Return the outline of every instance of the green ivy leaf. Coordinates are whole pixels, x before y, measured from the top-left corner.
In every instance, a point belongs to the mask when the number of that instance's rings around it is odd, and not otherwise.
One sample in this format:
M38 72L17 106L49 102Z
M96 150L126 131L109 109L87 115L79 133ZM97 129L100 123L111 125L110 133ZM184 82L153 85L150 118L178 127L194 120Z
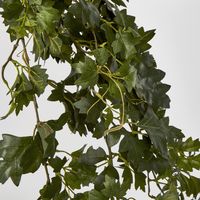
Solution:
M88 196L89 200L107 200L107 197L106 197L100 192L94 189L90 191L89 194L89 198Z
M86 28L90 28L93 29L98 26L99 26L100 18L100 14L96 6L93 4L89 2L87 2L84 0L80 0L80 4L82 8L82 20L83 26L84 24Z
M54 170L54 172L60 172L60 171L67 161L66 157L65 156L62 160L61 158L56 156L55 158L50 158L49 160L49 164Z
M165 74L164 72L155 68L156 66L155 62L152 57L149 53L145 53L142 57L143 62L136 66L137 71L136 88L136 92L138 96L139 97L146 100L149 104L153 106L156 111L159 107L164 108L169 108L170 99L169 98L166 94L166 92L170 89L170 85L162 84L160 81L164 78ZM160 96L159 97L159 98L156 97Z
M126 167L125 167L122 175L123 179L123 182L122 182L120 190L122 192L120 192L123 197L125 193L126 195L127 190L131 189L131 186L133 182L133 178L130 168Z
M145 192L146 179L146 175L144 173L140 172L135 172L135 187L136 191L138 188Z
M88 87L90 86L92 87L97 83L98 77L97 67L95 62L90 58L89 57L85 57L85 61L84 62L80 61L79 63L72 64L72 66L77 73L82 75L80 77L75 83L76 84L82 86L83 89Z
M187 196L194 195L192 196L196 198L199 193L200 193L200 189L199 185L200 183L200 179L195 177L191 175L189 176L191 177L188 177L184 175L181 173L178 177L179 182L180 180L181 187L181 191L185 191L187 195Z
M89 147L86 153L81 156L79 160L79 162L89 165L93 165L106 159L107 157L107 156L104 150L100 147L97 149L93 149L93 147Z
M30 74L29 72L30 80L34 88L36 94L39 96L43 93L47 85L48 75L47 73L46 75L46 69L42 69L40 65L36 65L32 67L31 66Z
M57 36L53 37L49 37L49 41L50 43L49 47L50 49L50 53L53 57L60 56L61 53L62 55L62 40Z
M110 177L107 175L105 175L105 180L104 184L105 188L102 191L103 195L109 198L114 197L118 197L119 199L120 195L120 183L115 181L117 180L113 179L115 178Z
M115 22L119 25L125 28L132 27L130 28L134 28L135 24L134 25L135 17L128 15L127 14L127 10L123 9L124 10L118 11L116 13L116 17L114 19ZM139 32L138 35L139 37Z
M1 184L6 182L8 178L11 178L15 185L19 185L21 177L21 175L27 173L34 172L38 169L42 162L43 156L42 152L40 148L40 142L38 137L36 136L34 140L32 137L17 137L12 135L4 134L3 135L3 140L0 141L0 156L3 160L0 160L0 180Z
M150 144L148 139L143 138L143 140L139 140L136 134L134 137L133 135L129 133L127 134L126 134L122 140L121 140L119 148L119 152L123 153L124 152L125 152L129 153L126 155L128 156L127 159L131 162L132 162L135 167L138 167L139 164L146 152L147 151L150 149Z
M38 32L41 32L46 31L47 33L51 33L55 32L55 28L58 22L60 17L59 12L58 10L52 7L48 6L40 6L39 8L39 12L37 14L37 25Z
M170 133L168 133L169 130L167 126L166 128L157 117L154 112L151 108L148 108L148 109L143 119L139 122L138 127L139 125L142 129L146 130L151 140L151 141L155 148L159 150L161 154L164 158L168 159L167 140L167 138Z
M57 142L55 138L55 133L53 129L46 123L44 123L40 122L37 127L37 129L39 133L41 140L42 145L44 153L44 158L46 158L50 156L51 157L53 156L56 150L56 147L58 143Z
M60 177L56 176L57 177L53 177L51 181L52 182L48 184L43 187L40 191L41 197L39 198L46 199L51 199L58 195L60 193L62 185L62 181Z
M105 48L98 48L97 50L96 48L93 52L98 64L101 65L103 65L107 63L108 59L110 56L110 55L109 51Z
M200 143L199 139L193 140L190 136L184 143L183 141L182 147L183 151L189 152L198 151L199 151L200 147Z

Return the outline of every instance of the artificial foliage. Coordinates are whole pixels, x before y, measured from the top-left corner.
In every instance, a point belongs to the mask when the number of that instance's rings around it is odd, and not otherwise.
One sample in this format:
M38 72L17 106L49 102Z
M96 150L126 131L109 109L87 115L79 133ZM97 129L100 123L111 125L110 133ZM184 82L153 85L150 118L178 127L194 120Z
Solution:
M181 130L169 124L169 118L165 116L165 112L170 106L170 99L166 93L170 89L169 85L162 83L165 73L157 68L155 60L149 51L151 47L149 42L155 34L155 30L147 30L136 25L134 17L127 14L126 6L127 2L120 0L0 0L1 12L7 31L14 46L7 60L1 69L2 80L8 89L8 95L10 95L9 110L1 119L5 119L14 112L17 116L28 106L34 106L36 117L36 124L30 132L30 136L20 137L9 134L3 134L0 143L0 181L3 185L10 177L17 187L20 183L22 175L35 172L41 167L45 167L47 181L38 193L38 200L131 200L135 199L133 191L140 190L144 192L152 199L161 200L184 200L188 197L196 199L200 191L200 179L194 176L193 171L200 169L200 141L185 137ZM64 134L79 134L81 138L90 135L98 140L104 139L108 149L96 148L88 144L73 152L58 149L57 133L62 130L65 125L70 129ZM58 119L51 119L44 121L40 118L39 107L37 101L43 94L48 86L53 90L47 100L63 104L65 109ZM71 73L65 79L58 82L49 79L46 68L42 63L51 57L56 60L58 64L62 62L70 64ZM5 70L9 63L17 71L15 80L9 80ZM76 92L69 91L67 86L76 86ZM151 186L157 187L159 192L155 193ZM34 57L34 64L30 64L30 57ZM33 44L31 49L27 48L29 43ZM85 191L81 189L86 186L90 186ZM50 169L54 173L49 173ZM14 55L18 52L18 56Z

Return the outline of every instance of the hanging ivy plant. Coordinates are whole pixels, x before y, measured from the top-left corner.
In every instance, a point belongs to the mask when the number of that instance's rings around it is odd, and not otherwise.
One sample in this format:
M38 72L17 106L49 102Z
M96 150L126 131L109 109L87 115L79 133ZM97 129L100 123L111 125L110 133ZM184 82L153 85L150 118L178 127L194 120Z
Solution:
M138 27L135 23L135 18L127 14L125 1L119 0L0 0L0 6L2 10L1 14L12 42L16 42L2 69L2 80L7 87L10 97L9 112L0 119L5 119L14 112L17 116L28 106L34 106L36 117L36 124L33 128L34 135L30 129L30 136L20 137L4 133L0 142L0 181L3 185L10 177L17 187L23 174L32 173L38 170L41 165L45 167L47 180L44 186L39 192L40 200L65 200L69 199L78 200L121 200L136 199L129 196L129 191L141 190L147 193L150 198L160 200L183 200L188 196L196 198L200 191L200 179L192 175L193 170L200 170L200 143L198 139L186 138L180 130L173 126L169 125L169 118L165 116L165 111L170 105L170 99L166 93L170 89L169 85L162 83L165 73L157 68L155 60L149 52L150 46L149 42L155 34L155 30L146 31L143 27ZM95 149L88 144L73 152L60 151L56 148L59 143L56 138L57 132L62 130L64 126L68 127L71 133L78 134L82 137L90 135L97 139L104 139L108 149L99 148ZM45 91L47 87L53 88L47 101L53 101L63 104L65 109L58 119L50 119L44 122L40 117L37 100ZM65 79L58 82L49 79L46 69L39 63L52 57L58 64L62 62L70 63L71 72ZM8 63L11 63L16 70L17 74L13 86L8 83L5 72ZM22 44L21 60L16 60L14 54ZM160 191L157 195L151 189L152 185L156 185ZM66 86L72 86L78 89L74 92L68 90ZM35 64L30 64L30 56L35 57ZM30 51L27 46L31 40L33 47ZM82 187L91 185L84 193ZM53 171L51 175L48 171L51 167Z

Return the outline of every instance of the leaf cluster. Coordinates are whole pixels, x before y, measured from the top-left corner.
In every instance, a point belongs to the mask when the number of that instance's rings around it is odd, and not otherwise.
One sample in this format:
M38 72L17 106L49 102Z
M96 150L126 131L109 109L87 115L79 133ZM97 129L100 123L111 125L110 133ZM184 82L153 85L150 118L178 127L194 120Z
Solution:
M200 191L199 187L200 179L192 175L193 170L200 170L200 140L186 139L180 129L170 125L169 118L165 116L165 112L170 106L170 100L167 94L170 86L162 82L165 73L158 69L155 60L148 50L152 47L149 42L155 34L155 30L147 30L136 25L134 17L127 14L126 6L123 0L6 0L0 2L0 6L3 10L1 14L8 29L11 41L22 42L23 46L22 57L23 63L13 59L14 48L2 70L2 79L8 88L8 92L11 96L10 109L2 119L7 118L14 110L17 115L32 101L34 105L37 121L33 135L28 137L19 137L8 134L4 134L0 144L0 182L5 183L10 177L15 185L19 185L22 174L35 172L42 165L46 168L47 182L41 190L39 199L44 200L80 200L108 200L121 199L126 200L135 198L129 196L128 190L141 190L147 193L150 198L160 200L183 200L188 196L196 198ZM86 145L72 153L57 149L56 134L66 125L72 133L86 136L90 135L97 140L103 139L107 145L107 150ZM41 121L38 110L37 98L44 93L46 87L53 87L48 101L57 102L63 104L65 109L58 119L50 119L45 122ZM49 79L47 72L40 64L41 60L47 60L50 56L58 62L68 62L71 67L71 72L65 79L58 82ZM17 72L16 79L11 87L3 74L8 62L12 62ZM34 42L31 53L28 52L25 40ZM153 194L150 187L155 183L160 191L159 194ZM29 58L32 54L37 65L30 66ZM69 90L69 86L76 86L77 90L73 92ZM53 175L49 176L48 169L53 169ZM82 188L89 186L87 191L83 192ZM63 153L63 157L58 156Z

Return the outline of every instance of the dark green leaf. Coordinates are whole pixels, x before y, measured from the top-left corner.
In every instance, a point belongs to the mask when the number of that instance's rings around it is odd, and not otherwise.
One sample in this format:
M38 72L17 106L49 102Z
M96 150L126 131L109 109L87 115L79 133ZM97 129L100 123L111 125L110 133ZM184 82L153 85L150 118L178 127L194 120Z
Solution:
M100 18L100 14L98 10L95 5L89 2L87 2L84 0L80 0L80 4L82 8L82 20L83 26L84 24L86 28L90 28L93 29L97 26L99 26Z
M136 191L138 188L145 192L146 179L146 175L144 173L136 172L135 173L135 187Z
M40 191L40 192L42 199L51 199L55 197L60 192L62 184L61 184L62 182L60 181L62 181L60 177L53 177L51 181L52 182L48 184L43 187Z
M136 134L135 136L130 133L129 133L127 134L126 134L120 143L119 150L119 152L124 153L122 152L126 152L128 153L127 156L128 156L127 159L131 162L132 162L135 167L138 167L138 165L142 159L146 152L147 151L149 150L150 146L149 140L144 137L143 140L139 140Z
M66 157L65 156L62 160L61 158L56 156L55 158L50 158L49 160L49 164L54 170L54 172L60 172L60 171L67 161Z
M106 159L106 157L107 157L105 152L100 146L98 149L94 149L91 147L90 147L85 154L82 155L79 160L80 162L88 165L93 165Z
M37 135L34 141L32 137L18 137L10 135L4 134L3 136L3 140L0 141L0 157L4 160L0 160L0 181L1 183L5 183L9 177L10 178L12 179L15 185L19 185L20 179L22 174L32 172L32 173L36 171L38 169L42 162L42 153L40 147L40 140L39 142Z
M127 11L124 9L125 10L117 11L116 16L114 19L115 22L119 25L125 28L131 27L132 29L134 26L135 17L128 15L127 16ZM138 35L139 37L139 34Z
M65 179L66 184L68 185L73 189L80 189L81 187L81 182L77 174L73 172L66 172L65 175L64 179Z
M164 158L168 158L167 143L168 131L169 131L168 127L165 127L162 123L157 117L154 112L151 108L149 108L146 113L143 119L140 121L138 125L143 129L146 130L150 138L152 143L156 149L158 149Z

